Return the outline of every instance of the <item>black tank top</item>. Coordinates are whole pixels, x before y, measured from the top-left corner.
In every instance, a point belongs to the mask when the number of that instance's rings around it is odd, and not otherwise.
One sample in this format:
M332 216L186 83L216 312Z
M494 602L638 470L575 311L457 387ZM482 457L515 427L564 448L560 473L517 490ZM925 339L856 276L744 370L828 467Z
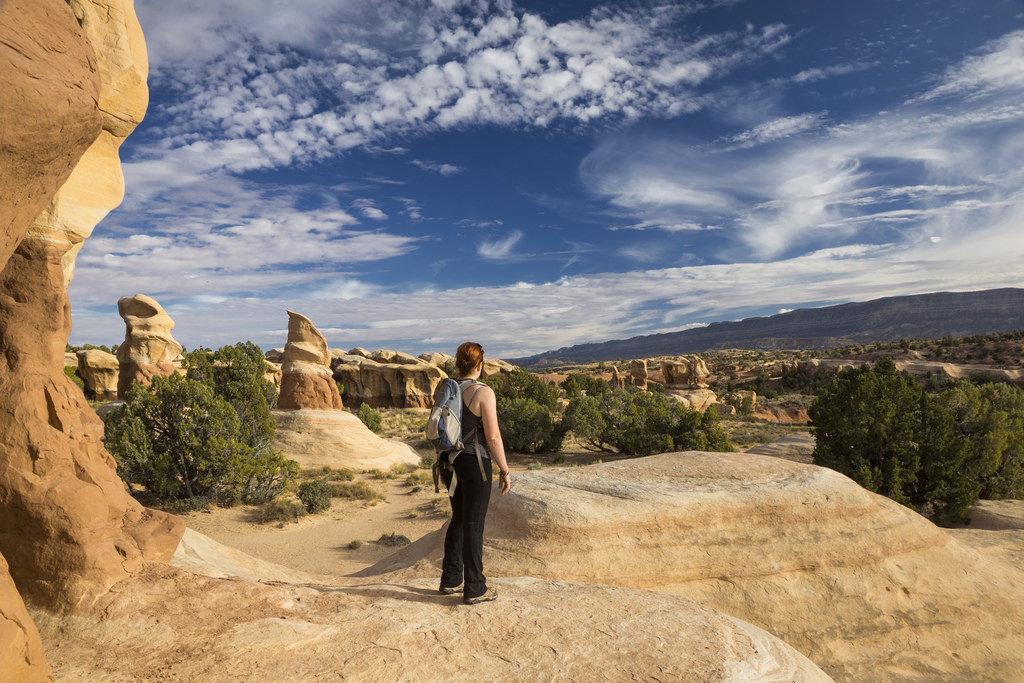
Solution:
M475 380L464 380L460 382L463 390L463 411L461 423L462 429L462 439L464 446L464 452L477 453L474 449L474 434L476 438L475 443L480 448L479 452L482 457L490 458L483 429L482 417L473 414L469 407L465 390L472 386Z

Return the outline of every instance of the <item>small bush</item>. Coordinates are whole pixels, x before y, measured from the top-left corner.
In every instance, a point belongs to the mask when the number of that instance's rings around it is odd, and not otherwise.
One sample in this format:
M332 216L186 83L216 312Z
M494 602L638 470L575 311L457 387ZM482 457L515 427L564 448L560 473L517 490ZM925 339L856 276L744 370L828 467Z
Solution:
M351 481L354 479L355 475L354 471L348 468L341 468L332 471L328 479L335 481Z
M437 460L437 455L434 451L430 451L421 455L419 466L422 469L431 469Z
M356 415L373 433L380 434L383 430L381 414L371 407L366 403L362 403L356 413Z
M418 486L425 485L432 482L432 477L429 473L417 471L409 474L405 481L406 485L415 487Z
M84 389L84 382L77 372L77 368L70 366L64 366L64 372L79 388Z
M354 550L360 548L363 544L362 540L358 539L354 539L348 544L349 548Z
M329 484L331 497L335 497L355 499L371 501L383 499L383 496L375 489L366 482L362 481L354 482L333 482Z
M310 514L315 514L326 511L330 508L331 502L330 503L332 489L330 484L323 480L315 480L302 483L298 489L297 496L302 502Z
M387 546L404 546L412 542L405 535L398 535L395 531L390 534L384 533L380 537L376 543Z
M306 509L304 505L293 500L284 498L276 498L262 507L259 513L259 520L264 523L275 522L292 522L296 521L301 517L306 514Z
M368 470L367 474L373 478L379 480L388 480L396 478L398 476L396 474L390 471L386 471L378 469Z
M395 463L390 466L390 471L396 475L400 475L407 474L416 468L413 466L401 463Z

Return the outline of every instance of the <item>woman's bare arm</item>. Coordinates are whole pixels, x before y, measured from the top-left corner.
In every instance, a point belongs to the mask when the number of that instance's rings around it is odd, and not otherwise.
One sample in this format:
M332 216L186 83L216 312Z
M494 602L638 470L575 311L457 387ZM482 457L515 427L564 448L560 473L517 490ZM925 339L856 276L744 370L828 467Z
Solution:
M500 472L505 473L509 472L496 412L496 397L491 387L484 385L479 388L473 398L479 400L479 414L482 420L487 447L493 461L498 467ZM499 478L502 495L510 489L510 476L506 474Z

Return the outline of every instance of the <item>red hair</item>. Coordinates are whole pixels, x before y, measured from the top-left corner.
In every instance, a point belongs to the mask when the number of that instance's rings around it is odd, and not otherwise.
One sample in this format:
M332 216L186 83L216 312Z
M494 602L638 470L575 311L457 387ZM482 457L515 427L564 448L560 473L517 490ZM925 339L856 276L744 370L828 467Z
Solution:
M468 375L483 361L483 349L481 345L475 342L466 341L458 347L455 361L457 373L461 377Z

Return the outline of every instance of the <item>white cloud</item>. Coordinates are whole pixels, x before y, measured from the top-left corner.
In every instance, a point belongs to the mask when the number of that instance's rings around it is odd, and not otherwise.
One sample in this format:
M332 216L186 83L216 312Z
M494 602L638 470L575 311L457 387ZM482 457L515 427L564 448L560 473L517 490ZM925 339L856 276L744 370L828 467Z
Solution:
M464 169L455 165L428 161L416 160L409 162L425 171L437 173L443 176L448 176L460 173L464 171Z
M809 113L775 119L759 125L754 128L730 137L729 141L739 148L751 147L778 141L812 130L820 128L823 124L827 112Z
M944 97L957 96L979 97L1009 91L1016 91L1018 98L1024 93L1024 31L1016 31L1007 34L1001 38L988 44L978 55L967 58L961 63L947 70L939 85L909 102L913 104Z
M513 247L520 241L523 236L522 232L516 230L509 233L506 237L497 240L480 242L477 246L477 251L478 255L486 259L493 260L505 260L511 257Z

